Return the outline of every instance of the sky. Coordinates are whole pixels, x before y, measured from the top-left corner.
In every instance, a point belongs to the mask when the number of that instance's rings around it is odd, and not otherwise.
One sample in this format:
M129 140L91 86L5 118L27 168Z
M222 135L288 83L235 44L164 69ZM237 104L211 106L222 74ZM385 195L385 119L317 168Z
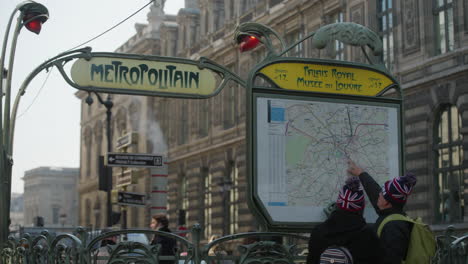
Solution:
M65 82L57 69L53 69L50 75L44 71L37 75L29 85L20 102L14 135L13 156L14 163L13 167L12 192L22 193L24 188L22 179L24 172L41 166L64 167L79 167L80 119L80 100L74 95L78 90L70 86ZM25 77L44 61L62 52L75 47L93 38L117 24L147 4L150 0L81 0L77 1L65 0L39 0L38 2L46 6L49 11L49 20L43 24L41 33L37 35L23 28L18 38L12 78L12 104L19 88ZM91 46L93 51L113 52L135 34L135 23L147 23L147 15L150 10L148 6L116 28L86 45ZM3 44L8 19L17 4L24 2L18 0L0 0L0 39ZM167 0L164 11L168 14L176 14L184 4L184 0ZM10 34L7 51L7 59L5 63L7 68L10 50L11 38Z

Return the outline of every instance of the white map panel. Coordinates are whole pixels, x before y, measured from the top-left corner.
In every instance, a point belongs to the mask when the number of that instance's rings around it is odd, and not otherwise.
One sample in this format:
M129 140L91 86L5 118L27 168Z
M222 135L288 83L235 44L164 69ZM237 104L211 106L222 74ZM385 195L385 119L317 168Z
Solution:
M338 192L347 176L347 162L350 158L372 175L380 183L398 175L400 166L399 147L398 109L393 106L369 105L344 103L257 97L257 125L256 129L257 141L257 194L274 221L283 222L320 222L324 220L323 208L337 199ZM365 217L368 222L375 222L376 216L371 205L367 203Z

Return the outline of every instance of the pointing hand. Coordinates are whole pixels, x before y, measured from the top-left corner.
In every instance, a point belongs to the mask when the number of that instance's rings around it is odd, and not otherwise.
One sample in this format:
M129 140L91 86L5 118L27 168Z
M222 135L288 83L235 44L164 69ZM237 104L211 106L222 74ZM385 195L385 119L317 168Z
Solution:
M363 174L363 170L359 167L350 159L348 161L348 168L347 172L353 176L359 176L362 172Z

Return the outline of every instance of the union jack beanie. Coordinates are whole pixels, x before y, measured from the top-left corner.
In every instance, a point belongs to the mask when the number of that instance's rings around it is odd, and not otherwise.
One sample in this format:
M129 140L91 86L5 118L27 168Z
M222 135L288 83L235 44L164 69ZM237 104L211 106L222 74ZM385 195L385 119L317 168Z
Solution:
M344 210L354 212L363 210L365 206L364 192L361 185L360 186L360 181L358 177L349 177L346 181L344 186L340 190L336 204L340 208Z
M400 204L406 203L408 197L411 193L416 183L416 176L412 173L406 173L405 175L397 177L393 179L386 182L382 188L382 193L385 199L390 202L394 202Z

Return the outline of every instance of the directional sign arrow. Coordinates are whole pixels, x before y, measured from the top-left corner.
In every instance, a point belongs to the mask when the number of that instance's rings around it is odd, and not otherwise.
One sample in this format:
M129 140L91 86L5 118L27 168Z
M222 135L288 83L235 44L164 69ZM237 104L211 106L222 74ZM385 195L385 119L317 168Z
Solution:
M122 205L137 206L145 206L145 194L136 193L126 192L119 192L118 195L118 204Z
M160 155L151 154L129 153L107 153L107 166L116 167L144 167L148 168L153 167L163 167L163 157Z

